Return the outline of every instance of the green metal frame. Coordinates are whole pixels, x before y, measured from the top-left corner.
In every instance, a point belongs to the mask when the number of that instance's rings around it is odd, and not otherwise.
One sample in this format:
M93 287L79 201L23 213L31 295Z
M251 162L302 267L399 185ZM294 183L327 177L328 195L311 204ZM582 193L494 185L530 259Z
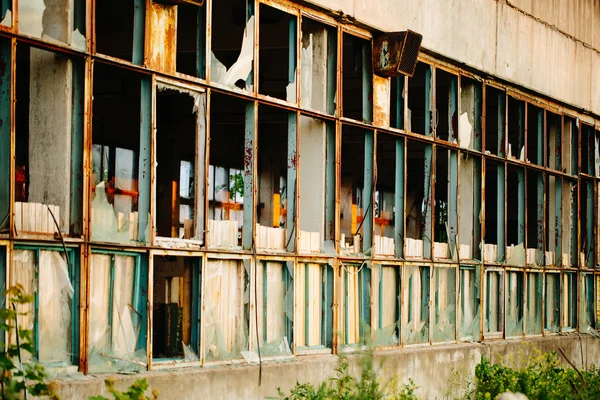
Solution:
M7 66L0 76L0 121L3 121L0 125L0 231L9 229L9 217L11 197L10 192L10 184L11 178L10 174L11 164L11 92L12 70L9 66L12 65L12 46L10 40L2 39L0 42L0 61L3 65ZM7 1L10 5L12 2L8 0L3 0L3 13L6 13Z

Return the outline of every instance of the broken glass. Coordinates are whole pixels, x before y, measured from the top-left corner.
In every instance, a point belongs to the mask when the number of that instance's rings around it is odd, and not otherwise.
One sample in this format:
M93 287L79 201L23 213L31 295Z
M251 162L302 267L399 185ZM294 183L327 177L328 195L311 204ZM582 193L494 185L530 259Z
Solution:
M373 109L372 98L373 100L371 42L361 38L345 33L343 35L342 95L343 103L343 116L368 123L372 122Z
M486 113L485 122L486 126L485 149L485 154L493 154L501 157L505 157L505 136L506 128L505 124L506 118L506 92L487 85L485 86L486 94Z
M484 333L495 334L503 331L502 314L504 297L503 296L503 273L499 271L486 271L485 276L485 289L484 306L485 310Z
M566 273L562 275L563 279L563 282L561 290L562 298L562 326L563 330L570 329L575 329L577 326L577 283L576 274L572 273Z
M138 372L146 369L147 364L145 315L146 301L144 297L147 292L146 283L140 276L142 272L139 263L139 256L94 253L91 258L90 273L90 311L88 363L90 373L123 372Z
M526 303L527 305L525 313L525 317L526 335L537 335L542 333L542 312L543 290L543 277L541 273L527 273L527 282Z
M479 338L481 293L480 267L460 267L460 305L458 314L459 328L459 339L465 339L471 341L477 341Z
M19 1L18 4L19 33L49 41L69 45L81 50L86 50L86 5L84 0L59 0L55 1L35 0L29 0L25 1ZM3 22L10 20L10 10L6 9L3 14Z
M11 286L19 284L24 288L25 293L37 295L33 303L20 304L16 307L20 317L18 322L19 328L33 330L36 344L33 355L24 352L26 359L32 357L40 363L55 366L67 366L72 364L74 360L74 348L72 332L75 289L72 283L74 279L72 275L75 269L72 265L70 272L65 256L62 252L46 250L21 250L15 249L10 273L11 279ZM13 331L11 341L16 340Z
M404 253L406 258L431 258L432 226L431 218L432 212L432 184L431 180L432 166L432 147L417 141L408 140L407 145L407 156L406 165L407 169L405 203L405 237L406 235Z
M396 239L402 243L402 232L396 232L397 226L401 226L402 220L398 225L396 219L401 217L396 217L395 210L397 205L396 200L396 195L403 197L404 187L399 187L398 178L403 179L404 176L400 177L398 176L397 163L401 163L400 168L404 167L404 160L400 158L404 153L403 150L404 141L382 133L378 133L377 138L377 170L375 200L375 205L374 209L375 215L374 255L393 256L396 254ZM399 151L398 146L402 146Z
M453 143L458 143L458 76L437 68L435 70L435 83L436 87L435 92L435 103L434 126L436 138Z
M482 204L481 200L482 184L482 180L481 159L471 156L466 153L459 152L459 189L460 193L459 200L459 230L458 234L459 240L458 251L460 260L472 260L470 259L482 260L481 255L481 218Z
M506 321L506 328L505 337L523 335L524 309L524 277L522 272L508 271L506 275L508 283L507 284Z
M400 293L401 267L397 266L374 265L372 273L372 280L373 294L372 298L374 314L372 319L375 328L373 341L375 346L396 346L399 344L400 332Z
M294 320L297 326L296 331L300 333L294 340L296 344L296 348L302 351L308 348L317 349L317 348L330 349L332 345L333 289L333 269L327 264L299 264L298 273L295 278L299 289L296 294L295 318Z
M253 11L254 3L241 0L223 0L212 3L212 45L210 78L213 82L233 88L238 88L249 91L253 91L254 48L255 26L255 19Z
M509 96L508 99L508 143L507 154L509 158L517 159L521 161L525 161L525 102Z
M560 274L555 273L545 275L545 307L544 330L547 332L559 332L560 316Z
M460 115L458 121L458 143L460 147L480 151L482 150L482 83L462 75L460 78L460 84L461 88L460 93L461 100L460 105Z
M249 266L249 262L238 260L209 260L206 266L203 298L204 298L203 312L204 318L204 353L206 361L228 361L242 358L242 352L248 351L248 318L249 292L248 277L246 266Z
M293 267L293 263L266 262L257 262L256 282L257 298L256 312L258 313L258 331L261 356L268 357L273 356L292 355L291 349L292 345L293 299L293 280L289 269Z
M403 317L404 333L404 344L428 343L429 342L430 278L430 267L426 266L406 266L403 293L403 303L407 305L407 311Z
M406 117L405 127L406 131L420 134L428 136L432 135L432 111L433 85L432 68L430 65L420 62L418 62L413 76L408 79L408 107Z
M370 331L370 294L371 288L370 281L371 271L366 262L360 264L342 264L342 284L339 301L344 307L339 319L341 328L340 340L343 345L355 345L370 342L371 338Z
M454 268L440 267L434 267L435 282L436 286L434 296L435 317L432 329L434 342L451 342L456 340L456 271Z

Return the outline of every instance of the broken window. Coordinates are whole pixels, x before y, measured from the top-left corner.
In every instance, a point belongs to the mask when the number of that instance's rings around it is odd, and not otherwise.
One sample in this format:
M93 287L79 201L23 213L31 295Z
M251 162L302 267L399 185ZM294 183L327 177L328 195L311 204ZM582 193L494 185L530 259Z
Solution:
M482 176L481 159L470 155L467 153L459 152L459 189L460 194L459 199L459 229L458 236L459 240L458 251L460 260L482 260L481 256L482 202Z
M297 17L264 4L260 4L259 44L259 93L291 102L296 104L297 84L296 74L297 46Z
M100 250L92 250L90 266L90 308L88 342L89 340L88 361L90 373L123 372L138 372L146 369L147 361L146 345L147 341L146 314L147 306L148 278L147 261L140 253L111 252Z
M406 212L405 221L405 228L404 255L408 258L431 258L432 236L432 164L432 146L417 141L407 140L407 155L406 166L407 170L406 183L405 208Z
M339 295L339 304L343 305L342 310L339 314L340 338L340 344L343 346L359 345L369 343L371 339L371 310L370 306L371 298L371 270L366 261L360 264L341 263L342 269L341 275L342 277Z
M560 284L560 273L547 273L545 276L545 308L544 331L554 333L559 332L560 320L560 297L561 293Z
M505 157L506 107L506 95L504 91L486 85L485 90L486 90L485 99L486 106L485 129L485 146L484 148L486 153L496 155L501 157Z
M211 60L210 79L214 82L229 87L253 91L255 25L254 20L254 2L241 0L220 0L212 2L211 41Z
M580 197L579 220L580 224L579 241L579 266L583 268L592 268L596 265L594 260L595 254L594 227L594 184L592 180L586 179L580 179L579 183Z
M402 256L402 252L404 228L404 184L405 174L404 153L405 139L379 132L377 136L377 165L376 172L375 215L374 254L378 256Z
M0 25L11 27L12 25L12 0L8 0L10 1L4 1L0 3Z
M10 233L10 225L9 220L11 197L11 178L10 180L12 159L11 154L11 123L12 119L11 114L11 104L12 68L5 68L4 73L0 75L0 120L2 123L0 126L0 235ZM0 42L0 63L7 66L12 65L12 45L10 39L2 39ZM15 181L16 189L19 188Z
M526 335L537 335L542 334L542 313L543 291L543 277L542 273L527 272L526 276L527 284L526 299L525 322L525 331Z
M404 344L429 343L429 330L430 292L430 266L405 266L404 279L405 284L403 290L403 302L406 306L406 311L403 315L404 335Z
M406 76L400 76L398 77L392 77L390 84L390 127L398 129L405 130L405 104L406 94L405 90L406 86Z
M86 2L83 0L64 0L49 2L42 0L26 0L17 3L18 22L19 33L29 36L52 42L56 42L69 45L82 50L86 50ZM3 1L4 8L2 18L5 22L7 15L10 19L10 11L6 9L4 4L9 2Z
M301 67L301 82L300 103L303 108L313 109L333 115L336 110L337 58L337 29L303 16L302 20Z
M304 263L297 263L297 273L295 277L297 291L295 295L295 323L297 335L294 339L297 354L308 354L316 352L325 352L330 353L333 345L333 287L334 275L333 268L326 264Z
M187 3L183 2L178 4L177 9L176 63L176 71L188 75L198 77L204 79L206 75L206 19L207 8L206 1L200 1L192 3Z
M124 69L119 69L95 63L94 88L92 152L92 179L91 196L92 202L91 231L92 239L96 241L124 243L146 243L149 238L150 184L151 119L152 97L150 79L133 73Z
M459 288L458 330L459 334L459 339L471 341L479 341L480 323L481 319L480 315L481 295L481 268L477 266L467 266L461 265L459 271L460 275Z
M508 143L507 156L510 158L517 159L521 161L525 161L525 102L509 96L508 99Z
M211 110L210 157L208 197L209 202L208 231L209 236L208 245L215 248L235 248L243 245L247 249L252 248L252 229L251 224L253 212L253 196L254 185L253 181L254 157L254 104L231 96L212 94L211 99Z
M458 143L460 147L480 151L482 150L482 109L483 99L482 86L481 82L475 80L462 75L460 76L460 115L458 118Z
M16 233L20 236L31 234L54 235L58 230L64 235L80 236L82 232L83 144L83 111L84 66L81 60L70 58L64 55L20 44L17 49L16 126L15 190L14 222Z
M546 112L546 135L547 155L546 166L552 169L562 171L562 129L561 116L550 112Z
M506 256L506 261L508 265L519 266L526 266L526 247L525 238L526 234L525 224L526 220L525 203L525 169L509 164L507 167L507 183L506 187L507 191L506 210L507 224L506 235L507 239Z
M300 180L299 191L299 252L333 252L335 239L336 165L336 129L333 123L305 116L300 116L300 146L299 157L297 157L295 146L295 137L290 139L290 147L295 147L288 151L288 179L290 183L288 217L294 219L294 211L293 202L295 198L296 178L296 169L298 164ZM344 247L344 239L341 246Z
M562 331L577 329L577 275L574 273L564 273L562 276L562 286L561 290L562 298L562 305L561 309L562 313Z
M340 213L341 237L341 252L347 254L355 254L370 251L373 214L374 187L373 177L374 133L349 126L344 126L342 133L342 150Z
M373 268L371 276L373 289L372 296L373 308L374 314L371 319L374 327L374 337L373 341L375 346L398 346L400 338L400 323L401 281L401 266L376 264Z
M505 337L523 336L524 331L524 273L515 271L507 271L506 275L507 285L505 327Z
M205 118L206 106L205 93L188 91L180 88L159 83L157 87L156 100L156 213L156 235L163 238L193 239L202 244L204 236L204 191L206 132Z
M578 217L577 212L578 202L577 181L563 178L562 183L562 224L563 232L562 257L555 263L564 267L577 267L578 263L578 242L577 238L578 226Z
M563 125L562 149L563 153L562 158L562 171L571 175L578 175L579 127L579 120L564 115L563 120L564 127Z
M503 325L504 291L504 272L501 270L485 270L484 285L484 308L485 312L484 317L484 337L502 337Z
M172 364L182 361L187 362L199 361L200 297L200 260L188 257L164 256L158 256L153 258L153 290L152 339L152 356L155 363L165 362Z
M544 266L544 239L545 235L544 216L544 207L545 183L544 174L531 170L527 170L527 190L526 194L527 208L527 239L526 262L528 266Z
M526 161L540 166L544 166L544 110L527 102L527 152Z
M144 63L144 43L146 12L146 0L116 0L111 2L105 1L99 1L95 3L96 7L95 12L95 52L114 57L141 65Z
M205 267L203 294L204 342L204 356L206 361L222 361L240 359L247 354L248 348L249 297L249 278L248 271L250 264L250 260L239 260L209 259Z
M434 342L452 342L456 340L456 274L457 272L455 268L438 266L434 267L435 290L434 295L434 312L435 312L432 329Z
M35 295L33 303L17 304L18 322L19 329L27 329L33 331L33 352L23 354L28 361L34 361L53 367L64 367L78 364L79 348L78 328L79 324L79 267L78 250L69 247L65 252L62 248L50 248L15 245L10 272L10 286L21 285L26 294ZM13 331L10 340L13 344L16 339ZM73 367L72 373L76 371L78 367Z
M266 357L288 355L292 355L293 341L293 312L294 308L293 273L293 262L281 262L261 261L256 263L256 282L257 298L256 311L258 315L258 333L261 356Z
M581 279L581 291L580 314L580 324L579 331L583 333L588 333L596 329L596 321L594 289L594 274L582 274Z
M432 67L429 65L418 61L413 77L408 78L408 105L405 126L406 131L420 134L428 136L432 135L432 100L433 96L432 92L433 88L432 81Z
M434 208L434 244L433 253L434 259L457 259L458 207L458 152L440 147L436 147L436 157L435 186L434 191L435 195Z
M594 175L597 177L600 177L600 130L596 130L595 132L594 161L595 171Z
M297 115L277 108L260 105L258 115L258 206L256 212L257 223L256 228L256 248L265 250L278 251L294 251L295 226L296 162L297 125L296 121ZM323 191L318 191L321 196Z
M485 159L485 220L484 253L483 258L485 263L505 263L505 229L506 225L505 216L505 180L506 168L504 164L489 159Z
M547 203L546 206L546 242L545 265L550 266L556 265L561 267L562 263L563 245L562 237L563 237L562 231L563 217L562 219L563 205L562 199L563 185L563 178L557 176L549 175L547 183L546 194Z
M349 118L368 123L372 122L373 109L372 98L373 91L372 70L371 41L367 40L345 33L343 35L342 95L343 101L343 117Z
M441 140L448 141L452 143L457 143L458 139L458 77L455 75L438 68L435 69L435 112L434 121L436 137Z

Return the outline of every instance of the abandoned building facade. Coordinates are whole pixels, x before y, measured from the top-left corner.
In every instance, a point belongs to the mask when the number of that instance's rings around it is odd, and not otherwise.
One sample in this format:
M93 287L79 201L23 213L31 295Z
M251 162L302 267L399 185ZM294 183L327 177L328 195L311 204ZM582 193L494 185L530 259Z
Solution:
M600 4L591 0L578 0L573 21L552 20L562 11L543 11L531 1L465 0L453 8L435 1L139 0L0 0L0 278L3 288L19 284L36 296L19 323L34 330L35 359L55 375L112 373L251 363L351 353L373 344L378 351L429 345L583 333L599 328L600 220ZM423 46L409 74L381 75L373 63L385 52L373 43L382 33L410 29L423 34Z

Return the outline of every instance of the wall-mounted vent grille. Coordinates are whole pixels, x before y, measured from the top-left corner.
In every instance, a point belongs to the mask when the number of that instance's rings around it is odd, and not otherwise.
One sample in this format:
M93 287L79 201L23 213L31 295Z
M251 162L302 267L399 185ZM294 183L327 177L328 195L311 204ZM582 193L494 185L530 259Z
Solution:
M412 31L408 30L407 31L384 33L375 37L374 43L373 60L374 70L376 74L389 77L403 75L412 76L415 70L422 40L422 35Z

